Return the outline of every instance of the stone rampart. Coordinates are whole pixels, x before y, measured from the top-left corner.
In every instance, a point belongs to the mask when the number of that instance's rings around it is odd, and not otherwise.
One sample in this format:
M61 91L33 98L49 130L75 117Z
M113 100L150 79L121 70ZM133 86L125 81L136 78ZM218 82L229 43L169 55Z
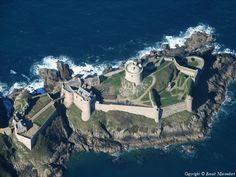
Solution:
M162 113L161 118L165 118L174 114L180 112L187 110L186 106L186 102L184 102L186 101L182 102L168 106L162 108Z
M189 76L195 80L195 76L196 77L198 73L198 69L195 70L184 66L182 66L178 63L177 62L174 58L174 62L177 69L184 74L188 75Z
M156 120L157 116L158 113L159 115L159 111L155 108L148 107L134 106L121 105L109 104L104 104L96 103L95 105L95 109L99 111L105 111L103 112L114 111L121 111L130 113L138 115L141 115L151 119Z
M21 134L18 134L16 131L16 125L15 128L15 133L16 137L18 140L19 141L23 143L29 150L32 150L32 148L35 144L37 140L39 133L41 133L51 122L56 116L57 115L57 111L55 110L49 117L47 121L36 131L29 137L25 136Z

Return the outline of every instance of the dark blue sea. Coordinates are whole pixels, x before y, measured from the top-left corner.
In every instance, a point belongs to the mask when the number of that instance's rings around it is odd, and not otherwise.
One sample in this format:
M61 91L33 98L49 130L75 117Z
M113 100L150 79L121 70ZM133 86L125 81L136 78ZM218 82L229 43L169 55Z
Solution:
M68 62L76 74L99 73L108 64L114 66L132 57L139 57L154 48L158 48L160 42L166 42L173 46L177 44L183 44L184 40L194 31L205 31L214 35L216 39L217 52L227 52L233 54L236 47L236 0L117 0L19 0L0 0L0 93L6 95L14 88L25 87L31 91L42 86L42 81L37 75L37 69L41 67L56 68L55 61L59 59ZM194 154L188 154L181 151L181 145L171 147L167 150L150 149L127 152L120 155L119 160L105 154L85 153L75 153L67 164L66 177L134 177L177 177L186 176L187 172L236 172L236 79L228 85L227 97L220 111L216 113L212 131L206 141L193 143L196 150Z

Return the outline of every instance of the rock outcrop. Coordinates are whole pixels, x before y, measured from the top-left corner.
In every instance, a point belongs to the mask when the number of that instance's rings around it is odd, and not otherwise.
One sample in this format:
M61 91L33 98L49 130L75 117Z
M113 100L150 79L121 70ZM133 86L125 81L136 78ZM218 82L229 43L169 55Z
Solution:
M40 77L44 79L44 86L47 90L52 91L59 83L60 85L59 81L61 81L70 80L73 73L73 72L69 67L69 65L61 61L57 61L57 70L53 69L42 68L38 70L39 74Z
M188 38L185 42L185 51L190 52L195 51L193 50L200 49L202 47L207 45L213 42L213 38L212 36L205 33L200 32L196 32L192 34L190 38Z
M59 76L62 81L67 80L69 80L73 77L71 77L73 73L74 72L70 69L69 65L60 61L58 61L57 64L57 68Z

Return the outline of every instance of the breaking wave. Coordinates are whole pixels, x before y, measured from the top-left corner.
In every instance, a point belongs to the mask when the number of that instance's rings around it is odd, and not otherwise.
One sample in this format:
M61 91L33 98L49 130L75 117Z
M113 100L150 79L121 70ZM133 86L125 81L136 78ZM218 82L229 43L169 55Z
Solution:
M121 64L130 60L130 58L114 63L98 63L98 61L93 64L83 63L80 65L75 64L72 57L64 56L57 56L59 57L51 56L45 56L41 61L34 63L30 70L33 76L38 76L38 69L43 68L53 69L57 69L57 64L55 63L59 60L67 63L73 71L73 75L79 74L84 76L98 74L96 75L101 75L103 71L108 65L114 67L112 68L117 68ZM177 44L179 46L183 46L186 40L195 32L203 32L210 35L214 35L215 29L208 25L201 24L194 27L189 27L185 32L181 31L178 35L174 36L164 36L163 40L156 43L152 46L145 48L137 53L133 58L140 58L148 54L153 50L161 50L160 48L161 44L169 44L170 48L175 48ZM32 92L36 89L43 87L43 80L39 79L31 80L28 76L21 74L21 75L26 81L22 82L18 82L14 84L10 87L6 84L0 82L0 93L6 95L10 93L15 88L24 88ZM217 43L214 43L216 49L212 52L216 54L222 53L226 53L236 55L235 51L227 48ZM14 70L10 70L10 74L18 74Z

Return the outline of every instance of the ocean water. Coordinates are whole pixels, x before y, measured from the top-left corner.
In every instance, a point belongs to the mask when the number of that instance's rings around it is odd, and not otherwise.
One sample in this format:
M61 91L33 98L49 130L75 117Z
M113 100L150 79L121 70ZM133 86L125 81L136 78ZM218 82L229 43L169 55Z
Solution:
M117 66L120 62L124 62L133 57L139 57L154 48L158 49L160 42L168 42L172 48L177 44L181 45L193 31L203 31L213 34L216 38L215 43L217 47L216 53L222 51L234 54L236 47L236 9L236 0L167 0L163 1L151 0L99 0L95 1L89 0L23 0L0 0L0 94L7 95L14 88L24 87L32 91L43 86L43 82L37 75L37 67L56 68L55 61L59 59L69 63L75 74L79 73L86 74L101 73L102 69L107 65ZM118 176L161 176L184 176L184 171L219 171L236 170L236 142L234 125L236 124L235 115L236 84L233 80L229 86L226 100L220 112L216 114L216 121L212 132L206 141L195 143L196 152L193 156L181 152L179 146L173 147L167 151L149 149L121 154L120 160L114 162L114 158L104 154L80 153L75 153L69 162L66 176Z

